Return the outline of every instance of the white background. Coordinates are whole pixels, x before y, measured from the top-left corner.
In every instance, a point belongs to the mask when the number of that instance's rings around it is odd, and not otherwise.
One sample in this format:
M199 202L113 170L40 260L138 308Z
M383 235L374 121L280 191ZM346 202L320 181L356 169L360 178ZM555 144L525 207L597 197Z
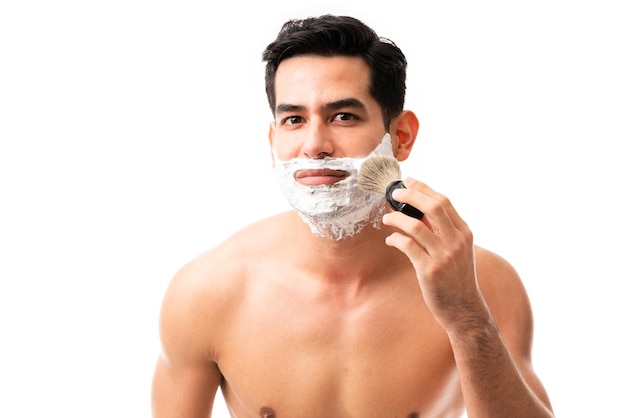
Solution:
M368 6L363 1L319 2L309 7L293 1L235 2L165 1L3 1L0 15L0 417L150 417L150 382L158 350L157 318L161 299L169 280L181 265L249 222L287 208L273 179L266 133L271 116L266 103L260 54L286 19L330 12L355 15L404 49L409 61L407 108L414 109L422 124L413 156L403 166L403 173L423 180L450 197L474 231L476 243L500 253L518 268L533 302L536 322L534 365L549 392L558 417L622 417L625 365L623 280L625 223L623 146L626 139L625 14L617 1L451 1L381 2ZM218 401L215 417L227 416Z

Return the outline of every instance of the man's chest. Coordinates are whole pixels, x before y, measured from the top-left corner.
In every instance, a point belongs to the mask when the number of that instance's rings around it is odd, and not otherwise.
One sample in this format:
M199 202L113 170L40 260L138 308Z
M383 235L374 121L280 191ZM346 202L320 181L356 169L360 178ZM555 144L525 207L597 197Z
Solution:
M241 408L250 411L242 416L260 416L257 409L265 407L277 412L275 418L302 416L393 416L408 417L412 413L421 413L421 417L436 404L438 399L449 396L449 390L458 391L452 353L444 331L422 312L401 306L380 306L376 309L346 310L339 315L314 307L297 307L285 304L282 310L270 307L256 315L243 316L220 351L219 366L225 379L224 396L234 409Z

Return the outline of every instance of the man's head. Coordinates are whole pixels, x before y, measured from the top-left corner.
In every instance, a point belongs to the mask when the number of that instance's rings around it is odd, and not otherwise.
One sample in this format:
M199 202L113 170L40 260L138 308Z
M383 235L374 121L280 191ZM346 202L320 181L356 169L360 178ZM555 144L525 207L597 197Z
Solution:
M384 196L360 190L355 179L361 161L371 155L389 155L403 161L410 153L420 124L412 111L403 110L407 62L403 54L392 42L377 36L375 32L354 18L326 15L316 18L290 21L284 24L276 40L267 47L263 55L266 65L266 92L273 117L268 134L274 166L279 174L282 189L290 204L296 209L315 235L335 240L352 237L370 226L378 229L385 207Z
M265 85L269 105L273 115L276 109L275 80L277 68L283 60L298 56L313 55L329 57L338 56L361 57L370 69L370 94L381 107L385 128L389 128L389 122L403 111L405 97L407 61L403 53L392 41L380 37L370 28L355 18L343 16L324 15L324 16L289 21L284 24L277 37L264 51L262 57L266 64Z

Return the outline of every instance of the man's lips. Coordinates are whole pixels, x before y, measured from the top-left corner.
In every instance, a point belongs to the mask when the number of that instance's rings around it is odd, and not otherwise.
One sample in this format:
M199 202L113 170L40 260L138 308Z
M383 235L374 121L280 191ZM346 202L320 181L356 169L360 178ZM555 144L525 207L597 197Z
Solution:
M295 177L296 181L301 184L307 186L330 185L338 182L348 177L348 173L342 170L320 169L307 169L296 172Z

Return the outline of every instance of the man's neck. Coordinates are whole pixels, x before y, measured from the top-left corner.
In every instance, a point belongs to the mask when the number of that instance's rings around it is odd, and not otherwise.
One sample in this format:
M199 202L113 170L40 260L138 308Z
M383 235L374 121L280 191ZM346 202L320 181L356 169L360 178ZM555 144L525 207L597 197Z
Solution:
M393 231L388 227L376 228L371 225L366 226L362 231L351 237L338 240L334 240L314 235L305 223L301 221L301 226L298 230L300 267L321 280L326 281L330 284L360 281L376 280L380 277L388 274L389 270L394 270L404 263L408 262L405 255L395 248L387 245L384 240Z

